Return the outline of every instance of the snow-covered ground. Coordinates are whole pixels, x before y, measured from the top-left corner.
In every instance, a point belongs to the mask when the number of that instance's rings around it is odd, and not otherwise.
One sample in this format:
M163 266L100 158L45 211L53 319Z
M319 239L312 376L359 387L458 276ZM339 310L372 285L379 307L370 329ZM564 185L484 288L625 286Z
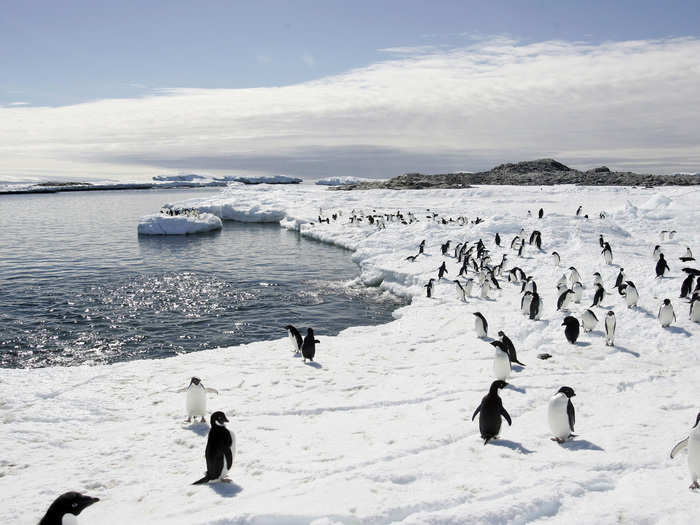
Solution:
M142 217L137 227L138 233L142 235L183 235L207 232L217 230L222 228L222 222L220 218L210 213L186 214L172 216L159 213L157 214L152 214Z
M395 320L386 325L350 328L333 337L324 337L323 325L314 327L319 343L314 367L293 356L282 327L279 340L193 353L173 358L88 367L0 370L0 495L0 522L35 523L55 496L67 490L81 490L102 500L81 514L82 523L257 524L406 523L497 524L610 523L696 523L699 493L690 492L685 453L671 461L670 448L687 434L700 407L699 325L688 321L688 303L678 299L686 245L698 253L700 194L695 188L480 187L464 190L330 192L314 185L285 187L233 186L217 197L177 203L229 219L276 222L315 239L351 248L363 282L414 297L411 304L395 311ZM423 286L445 260L449 279L457 278L457 260L440 255L440 243L474 242L482 238L496 263L507 253L506 269L516 264L535 279L546 306L541 321L531 321L519 314L520 286L499 279L502 289L487 299L458 300L451 280L439 282L429 300ZM187 385L193 374L221 393L210 396L209 409L226 411L239 444L229 484L189 485L203 475L207 425L184 423L184 395L174 391ZM515 371L501 396L514 424L503 424L501 438L484 446L472 414L492 382L494 347L474 334L474 311L487 317L491 338L501 329L512 339L526 368ZM609 294L595 311L602 323L573 346L566 342L561 325L565 313L556 311L556 282L571 264L577 267L585 283L584 302L572 305L570 315L577 316L591 304L593 271L600 272ZM547 399L563 385L575 388L576 438L562 445L551 442L547 420ZM348 220L353 211L412 211L420 221L409 225L388 221L385 228ZM620 264L640 292L639 308L627 309L613 285ZM527 245L521 258L508 246L520 229L542 231L543 252ZM679 320L666 330L654 318L661 301L670 297ZM602 319L611 308L617 315L616 347L604 346ZM652 249L660 243L672 269L665 279L655 279ZM484 217L479 225L436 222L425 217L435 212L442 217ZM597 235L602 234L613 245L614 265L604 264ZM426 254L409 263L421 240L426 239ZM310 224L341 210L343 215L328 224ZM660 230L677 230L673 240L658 241ZM561 253L561 267L552 266L550 251ZM504 248L494 248L495 232L502 236ZM579 204L591 219L573 216ZM536 359L539 353L551 353L551 360ZM536 219L538 207L544 207L544 219ZM295 319L279 319L281 327Z
M348 177L329 177L320 179L315 182L316 185L335 186L353 184L361 182L377 182L382 179L365 178L359 177L346 176Z

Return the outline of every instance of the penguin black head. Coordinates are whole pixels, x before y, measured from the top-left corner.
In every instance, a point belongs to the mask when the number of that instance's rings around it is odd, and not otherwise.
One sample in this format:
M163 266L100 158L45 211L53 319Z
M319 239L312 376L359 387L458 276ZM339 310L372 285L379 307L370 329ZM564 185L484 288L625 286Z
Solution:
M490 388L490 392L495 392L499 389L501 389L508 385L508 383L502 380L497 380L493 381Z
M667 306L670 305L670 299L666 298L665 300L664 298L663 304Z
M493 341L490 344L496 348L506 353L508 353L506 348L502 342L497 340Z
M54 523L60 523L65 514L79 515L85 508L99 501L99 498L90 497L74 491L70 491L59 496L50 506L41 522Z
M615 315L613 311L608 311L606 315L609 317L611 317Z
M564 386L559 389L557 393L562 393L568 398L574 397L576 395L574 391L571 387L565 386Z
M190 384L199 385L201 381L200 378L192 376Z
M568 326L566 327L573 325L579 325L579 321L574 317L570 316L566 316L568 317L565 317L561 326Z
M664 254L662 253L660 253L659 256L660 259L664 259Z
M308 329L307 327L307 336L309 337L313 337L314 335L313 329L309 327Z
M218 411L213 413L212 414L210 420L211 427L214 427L216 425L225 426L225 423L229 421L224 413L225 412Z
M504 337L505 335L503 331L498 331L498 336L500 337Z

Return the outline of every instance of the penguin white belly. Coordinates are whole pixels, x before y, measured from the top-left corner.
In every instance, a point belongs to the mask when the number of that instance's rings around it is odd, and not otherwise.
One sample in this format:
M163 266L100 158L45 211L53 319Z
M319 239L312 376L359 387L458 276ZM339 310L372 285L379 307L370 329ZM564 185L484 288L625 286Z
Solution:
M581 284L580 283L576 283L573 289L575 295L574 296L574 300L577 304L581 302L583 294L583 288Z
M694 301L691 306L690 313L690 320L694 322L700 322L700 301Z
M482 286L481 288L481 292L480 294L481 298L488 298L488 294L490 289L490 284L489 286L488 281L485 281Z
M236 440L234 432L229 429L227 429L231 435L232 443L230 448L232 457L231 469L235 463L236 449ZM221 473L218 479L220 480L225 478L230 470L227 466L226 458L223 459L223 464Z
M614 346L614 339L615 325L614 321L609 321L611 320L606 319L605 323L606 333L606 345L610 346Z
M550 429L553 436L554 437L560 440L567 440L571 432L568 419L567 409L568 399L563 393L558 393L550 399L548 410L548 417Z
M72 514L67 513L62 516L62 518L61 525L78 525L78 521L76 516Z
M297 341L295 337L291 332L292 331L288 331L288 336L290 343L291 349L294 353L298 353L299 349L297 345Z
M661 307L658 317L660 323L662 327L667 327L672 323L674 315L673 316L673 311L672 307L665 305Z
M202 386L194 386L188 389L186 399L186 412L189 418L198 416L202 417L206 417L207 409L207 405L206 392Z
M635 288L628 287L626 291L625 298L626 296L626 303L628 307L636 306L638 301L638 297L639 297L637 292Z
M475 330L478 338L479 337L485 337L486 335L486 331L484 330L484 326L482 321L477 316L475 319Z
M510 377L511 371L511 366L510 361L508 355L504 352L497 349L494 356L494 375L495 379L500 380L506 380Z
M693 481L697 481L700 477L700 431L694 429L689 436L688 445L688 466L692 482Z
M612 264L613 257L611 252L605 251L603 254L605 263L608 264Z
M582 315L582 319L584 330L590 332L596 327L597 323L597 319L591 314L589 310L586 310Z
M530 311L530 307L532 299L532 296L527 296L523 301L521 311L523 315L527 315L529 316Z

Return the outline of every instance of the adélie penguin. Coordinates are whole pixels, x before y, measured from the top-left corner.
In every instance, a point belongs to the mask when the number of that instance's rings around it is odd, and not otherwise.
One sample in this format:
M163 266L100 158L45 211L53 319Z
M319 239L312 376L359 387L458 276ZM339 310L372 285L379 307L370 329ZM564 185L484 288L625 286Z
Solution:
M557 303L557 310L567 309L569 302L574 299L575 293L569 289L565 289L559 296Z
M315 345L321 341L315 339L312 327L307 329L307 334L304 339L302 347L302 353L305 363L308 358L311 361L313 361L315 354Z
M638 292L635 285L632 281L626 281L626 286L624 290L626 302L628 308L636 307L638 302L639 296Z
M498 390L503 388L509 384L502 380L497 380L492 382L489 393L483 397L480 404L476 409L473 415L472 422L478 413L479 415L479 425L481 436L485 445L492 439L497 438L501 427L501 417L505 418L509 425L512 425L511 418L503 406Z
M591 332L596 326L598 322L598 319L594 313L594 312L587 308L581 315L581 319L583 326L585 332Z
M596 289L594 295L593 302L591 306L591 307L596 306L600 306L605 293L604 287L600 284L596 284Z
M495 379L505 380L509 378L512 370L509 356L504 344L500 341L491 341L491 345L495 347L494 362L493 367Z
M208 435L207 443L205 451L207 470L204 477L193 483L193 485L202 484L211 481L226 481L226 476L232 466L236 451L236 443L235 434L226 427L225 423L230 422L222 411L217 411L212 414L210 419L211 425Z
M671 323L676 321L676 317L670 299L666 298L663 302L658 311L657 318L660 323L662 327L668 327Z
M539 320L542 314L544 308L543 305L543 300L537 292L533 292L529 306L529 320Z
M656 277L663 277L666 271L671 271L664 257L664 253L659 253L659 257L655 269L656 273Z
M700 411L696 417L695 425L691 428L690 435L675 445L672 450L670 456L672 459L676 457L680 451L687 447L688 449L688 465L691 481L690 489L695 490L700 488L698 481L700 477Z
M700 293L696 293L692 296L689 312L689 319L694 322L700 322Z
M452 281L456 284L456 288L457 298L462 301L466 303L466 292L459 280L454 280Z
M188 386L184 389L179 391L186 391L186 396L185 405L187 416L187 422L190 423L192 418L201 417L201 422L204 423L207 410L207 393L214 393L218 395L218 391L212 388L206 388L198 377L192 377Z
M524 367L526 366L518 360L516 350L512 341L503 331L499 331L498 335L501 339L501 341L506 349L511 363L515 363Z
M63 494L54 500L39 523L39 525L64 525L72 523L77 523L76 517L87 507L99 501L99 498L91 497L74 491L70 491Z
M484 316L479 312L474 312L474 325L477 337L482 338L486 337L488 332L488 324Z
M552 254L551 254L554 266L559 266L560 262L560 256L557 251L553 251Z
M575 421L575 410L570 398L576 395L572 388L567 386L562 386L550 399L548 407L548 418L550 429L553 435L552 440L561 444L573 436Z
M578 283L574 283L572 290L574 293L574 302L578 304L580 303L583 297L583 286L581 282L576 282Z
M683 281L681 285L680 298L684 298L688 296L692 290L693 282L695 275L689 273Z
M612 250L609 243L605 241L604 246L604 247L601 253L602 253L605 263L609 265L612 264L613 258Z
M575 344L578 338L580 329L579 321L575 317L571 316L566 316L563 321L561 326L565 326L565 336L568 342L572 344Z
M686 254L678 259L682 260L680 261L686 262L693 261L695 260L689 247L686 247Z
M426 296L429 298L433 297L432 296L433 288L435 279L431 278L426 285L423 286L426 288Z
M303 339L301 335L297 329L292 325L287 325L284 327L288 333L288 337L290 342L292 351L297 355L302 352L301 351L303 343Z
M614 313L611 309L606 315L605 322L606 346L614 346L614 341L616 325L616 318Z

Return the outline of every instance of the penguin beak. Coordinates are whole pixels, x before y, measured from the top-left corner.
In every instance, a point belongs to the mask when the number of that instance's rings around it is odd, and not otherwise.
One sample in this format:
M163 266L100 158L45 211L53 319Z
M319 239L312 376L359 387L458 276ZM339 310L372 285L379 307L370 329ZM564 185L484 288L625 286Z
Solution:
M225 422L229 422L228 418L225 416L224 415L223 421Z

